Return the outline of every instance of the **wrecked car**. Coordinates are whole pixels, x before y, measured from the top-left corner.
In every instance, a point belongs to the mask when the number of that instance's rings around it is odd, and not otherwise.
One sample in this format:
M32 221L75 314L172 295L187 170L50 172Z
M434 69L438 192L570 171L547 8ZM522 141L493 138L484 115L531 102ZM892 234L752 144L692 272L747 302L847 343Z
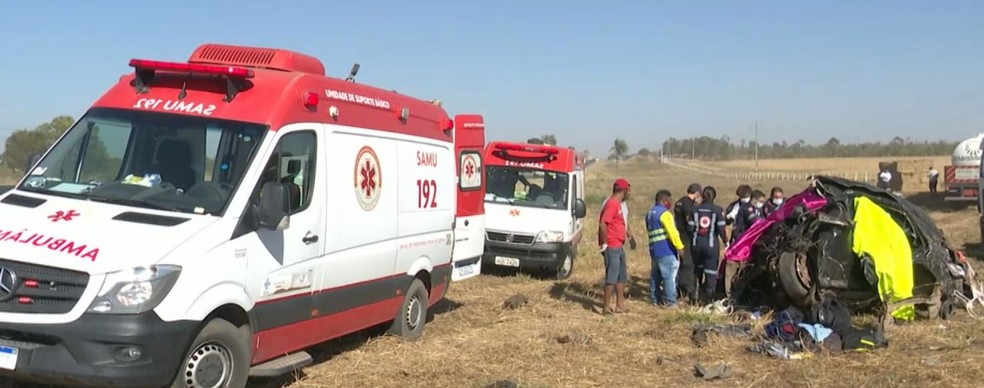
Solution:
M868 184L831 176L815 176L808 189L794 196L766 218L757 222L725 251L725 261L742 263L732 282L731 298L737 303L749 305L792 306L807 308L820 301L824 294L831 293L854 310L888 314L897 319L932 318L948 319L958 307L965 307L974 315L971 306L982 303L981 289L974 272L961 253L948 244L942 232L923 209L904 198Z

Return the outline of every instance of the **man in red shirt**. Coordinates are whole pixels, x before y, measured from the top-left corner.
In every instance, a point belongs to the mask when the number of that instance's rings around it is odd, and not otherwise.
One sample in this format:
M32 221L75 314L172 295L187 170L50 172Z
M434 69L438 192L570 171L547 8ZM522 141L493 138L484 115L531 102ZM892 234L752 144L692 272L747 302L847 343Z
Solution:
M626 256L623 246L626 239L626 224L622 211L622 202L630 197L630 184L624 179L619 178L614 182L612 194L605 203L601 212L599 225L598 240L604 258L605 272L604 300L601 313L604 314L625 312L624 301L625 296L624 292L627 279ZM612 293L615 293L616 305L615 310L611 308Z

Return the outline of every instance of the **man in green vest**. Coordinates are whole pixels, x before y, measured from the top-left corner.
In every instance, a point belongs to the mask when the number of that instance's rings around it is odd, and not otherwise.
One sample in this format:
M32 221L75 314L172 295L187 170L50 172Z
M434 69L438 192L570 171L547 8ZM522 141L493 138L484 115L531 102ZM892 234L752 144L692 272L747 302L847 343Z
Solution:
M652 262L650 278L650 295L652 303L657 306L663 304L669 308L676 308L676 279L680 264L679 254L683 251L684 247L672 213L669 209L672 207L671 193L666 190L660 190L656 195L654 207L647 213L646 222L649 239L649 250ZM661 284L663 290L661 295L660 288Z

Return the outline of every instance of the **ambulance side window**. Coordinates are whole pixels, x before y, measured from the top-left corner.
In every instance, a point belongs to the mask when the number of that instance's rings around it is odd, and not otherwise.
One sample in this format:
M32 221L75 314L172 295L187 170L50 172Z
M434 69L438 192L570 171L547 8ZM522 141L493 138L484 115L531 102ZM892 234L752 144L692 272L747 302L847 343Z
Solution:
M578 185L578 181L577 176L575 173L573 176L572 174L573 180L571 185L572 189L572 194L574 194L570 197L574 200L570 201L569 202L569 206L573 209L574 204L579 197Z
M310 204L314 185L317 139L314 131L301 131L288 134L281 138L273 154L268 161L258 189L266 182L282 182L288 189L290 196L291 214L296 214L306 209Z

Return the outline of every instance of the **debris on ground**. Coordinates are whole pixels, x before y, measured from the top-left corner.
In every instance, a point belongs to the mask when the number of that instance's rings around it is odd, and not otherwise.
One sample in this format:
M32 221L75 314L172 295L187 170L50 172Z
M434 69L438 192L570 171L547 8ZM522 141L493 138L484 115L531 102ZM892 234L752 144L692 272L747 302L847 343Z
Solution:
M486 386L484 387L487 388L518 388L518 384L514 382L507 380L500 380Z
M719 364L709 367L705 367L697 363L694 367L696 377L706 380L723 379L730 377L732 373L731 367L726 364Z
M692 332L691 337L692 342L698 347L703 347L707 341L707 333L712 332L722 335L734 337L750 337L753 335L752 330L752 326L749 324L725 325L719 324L696 324Z
M590 345L592 341L590 337L579 333L573 333L565 335L556 338L557 342L561 344L582 345Z
M517 309L529 303L529 299L525 296L521 294L516 294L506 299L503 305L504 309Z

